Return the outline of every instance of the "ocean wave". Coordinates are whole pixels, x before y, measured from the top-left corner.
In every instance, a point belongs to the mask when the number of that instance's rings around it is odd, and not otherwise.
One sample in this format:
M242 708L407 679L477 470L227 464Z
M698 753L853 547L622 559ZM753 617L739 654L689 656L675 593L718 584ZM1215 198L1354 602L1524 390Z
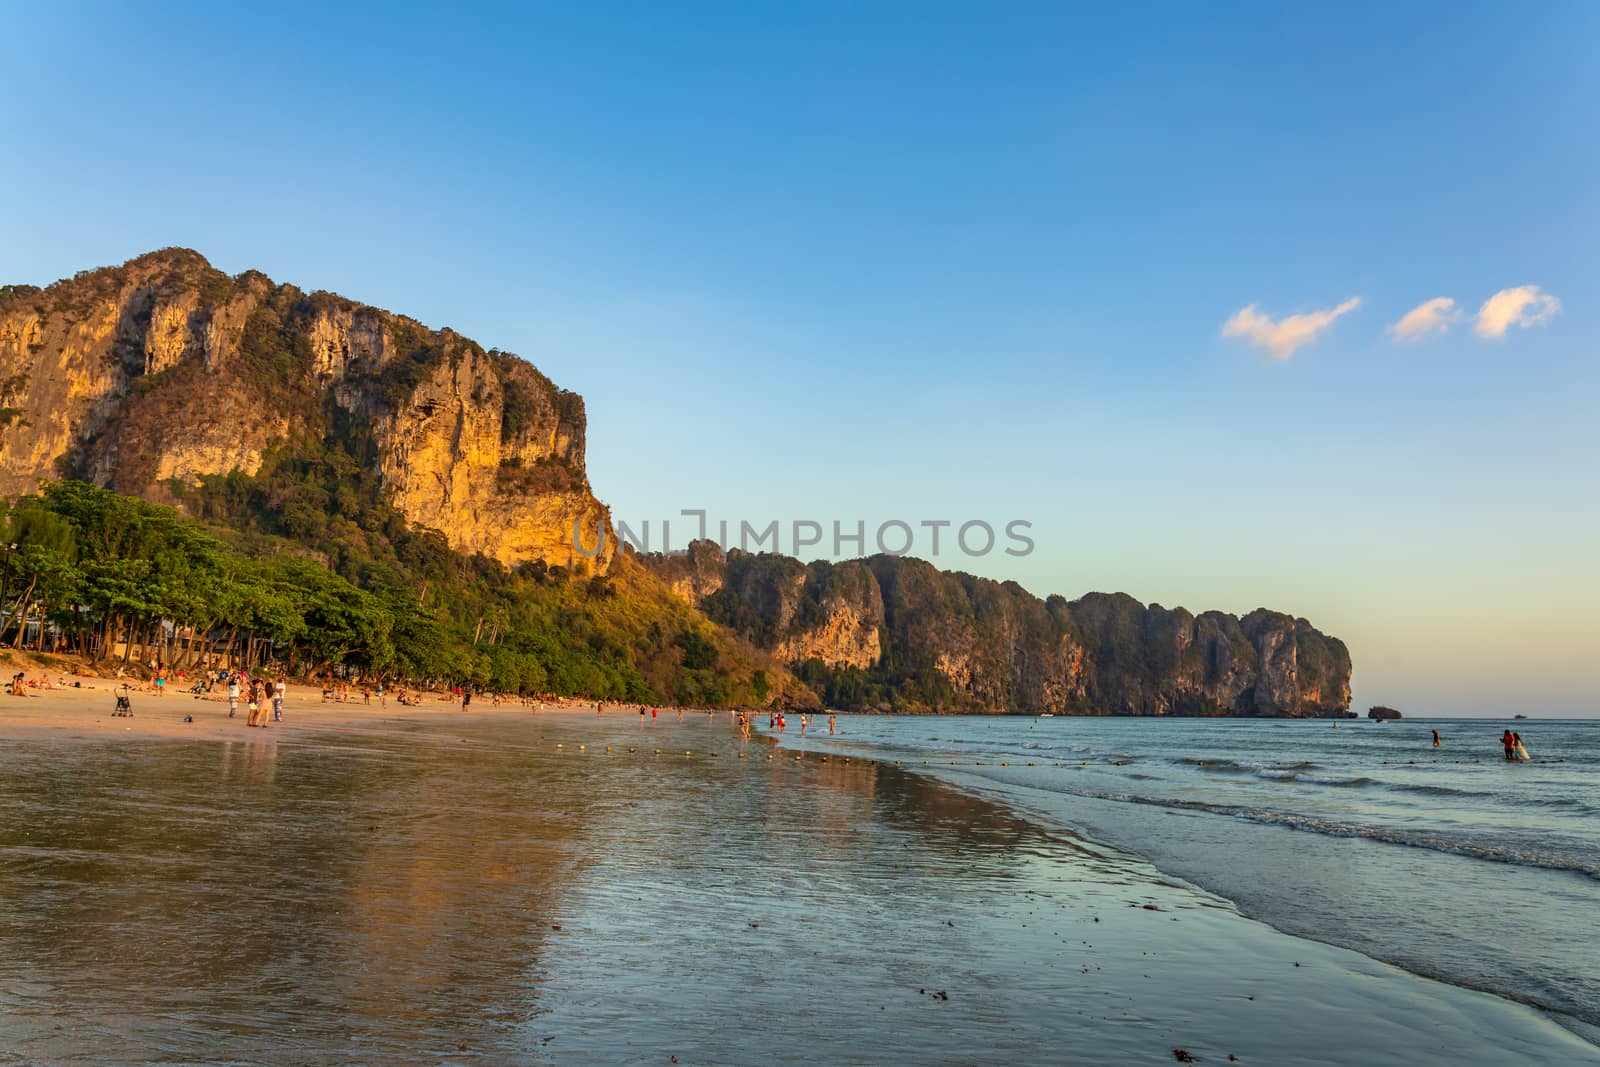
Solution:
M1302 774L1297 777L1299 781L1322 785L1338 787L1362 787L1372 785L1384 784L1375 779L1366 776L1346 777L1340 777L1321 775L1310 775Z
M1291 761L1265 762L1219 758L1182 757L1175 762L1202 770L1217 773L1236 773L1277 774L1317 769L1320 765L1311 761Z
M1327 817L1260 807L1084 788L1061 787L1057 784L1036 779L1026 784L1045 792L1168 809L1217 815L1333 837L1356 838L1405 847L1425 849L1493 862L1571 872L1600 881L1600 865L1587 852L1513 845L1498 842L1451 836L1438 832L1368 825ZM1358 788L1376 783L1371 778L1360 777L1330 780L1318 783Z
M1430 796L1443 796L1481 798L1493 798L1496 794L1485 791L1463 789L1449 786L1414 783L1388 782L1383 783L1390 788L1398 791Z
M1571 872L1600 881L1600 864L1566 853L1444 836L1436 833L1357 824L1323 817L1263 808L1127 794L1086 792L1081 794L1108 800L1181 810L1197 811L1337 837L1356 838L1459 855L1482 860Z
M1238 809L1224 813L1249 820L1285 826L1291 829L1341 837L1351 837L1454 854L1482 860L1577 873L1600 881L1600 866L1568 855L1451 838L1428 833L1339 822L1335 820L1265 809Z

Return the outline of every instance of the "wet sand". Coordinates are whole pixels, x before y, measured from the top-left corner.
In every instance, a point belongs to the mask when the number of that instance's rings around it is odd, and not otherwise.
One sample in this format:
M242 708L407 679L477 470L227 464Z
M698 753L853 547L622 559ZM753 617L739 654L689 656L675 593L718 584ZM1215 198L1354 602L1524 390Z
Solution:
M724 714L663 715L652 727L625 712L407 709L399 716L291 701L286 727L252 731L225 718L194 723L209 733L165 734L192 702L166 696L137 732L61 700L62 724L8 724L0 768L0 1062L487 1063L978 1063L1166 1063L1180 1046L1202 1063L1600 1062L1596 1050L1526 1007L1416 977L1351 952L1293 938L1241 917L1225 902L1162 879L1149 865L904 768L740 742Z

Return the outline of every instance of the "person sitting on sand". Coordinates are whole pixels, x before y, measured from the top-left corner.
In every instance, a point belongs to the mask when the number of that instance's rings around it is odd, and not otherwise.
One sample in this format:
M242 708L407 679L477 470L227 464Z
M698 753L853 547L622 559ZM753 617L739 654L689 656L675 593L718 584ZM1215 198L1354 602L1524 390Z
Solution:
M18 672L11 680L10 687L12 695L17 696L25 697L29 696L24 685L25 677L24 672Z

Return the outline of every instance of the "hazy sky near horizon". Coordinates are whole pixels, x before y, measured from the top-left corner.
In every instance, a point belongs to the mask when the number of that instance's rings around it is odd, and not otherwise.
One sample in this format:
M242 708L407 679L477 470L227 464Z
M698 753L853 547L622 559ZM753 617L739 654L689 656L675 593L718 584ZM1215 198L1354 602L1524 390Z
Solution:
M1292 6L915 5L537 5L507 9L12 5L0 132L0 282L42 283L170 244L196 247L218 267L339 292L524 355L589 405L589 470L598 495L630 526L703 506L714 519L867 524L934 519L1032 522L1031 556L938 554L937 563L1072 596L1097 588L1197 610L1286 609L1347 640L1355 662L1356 707L1382 702L1419 714L1600 714L1592 673L1600 579L1598 288L1600 277L1600 6L1580 3Z

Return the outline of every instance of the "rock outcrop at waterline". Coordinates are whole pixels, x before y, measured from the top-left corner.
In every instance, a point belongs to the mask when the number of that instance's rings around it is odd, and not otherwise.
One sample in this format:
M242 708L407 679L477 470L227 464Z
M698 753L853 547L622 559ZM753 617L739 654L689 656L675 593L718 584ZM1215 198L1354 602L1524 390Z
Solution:
M776 554L724 553L710 542L698 542L685 555L644 559L679 595L794 669L835 703L884 710L1047 711L1138 715L1348 716L1351 662L1343 642L1318 632L1307 620L1260 608L1244 617L1144 604L1125 594L1092 593L1071 602L1057 595L1041 601L1020 586L938 569L923 560L883 555L844 563L806 563Z
M610 516L591 492L584 469L585 414L581 397L558 388L521 358L483 348L465 337L327 293L306 293L252 271L229 278L192 250L168 249L41 288L9 285L0 290L0 497L32 492L40 479L73 476L160 502L181 502L181 488L207 477L256 473L269 453L313 443L379 475L384 489L409 522L438 529L457 550L488 555L509 564L533 560L578 571L605 571L614 550L611 537L599 557L588 560L572 546L575 521L591 536Z

